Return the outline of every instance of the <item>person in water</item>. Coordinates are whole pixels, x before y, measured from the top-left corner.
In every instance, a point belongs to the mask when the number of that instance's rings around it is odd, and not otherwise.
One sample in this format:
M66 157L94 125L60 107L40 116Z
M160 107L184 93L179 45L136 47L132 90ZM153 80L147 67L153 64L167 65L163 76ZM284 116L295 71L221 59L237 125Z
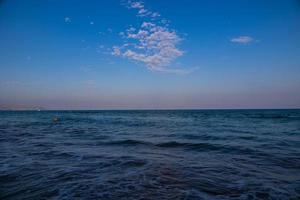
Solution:
M59 123L59 118L55 117L53 118L53 122L57 123L58 121Z

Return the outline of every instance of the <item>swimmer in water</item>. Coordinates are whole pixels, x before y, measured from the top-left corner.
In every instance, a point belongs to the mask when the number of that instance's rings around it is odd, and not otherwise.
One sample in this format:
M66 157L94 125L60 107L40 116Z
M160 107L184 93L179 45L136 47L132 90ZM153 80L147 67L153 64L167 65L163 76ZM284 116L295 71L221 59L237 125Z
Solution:
M59 123L59 118L55 117L53 118L53 122L57 123L58 121Z

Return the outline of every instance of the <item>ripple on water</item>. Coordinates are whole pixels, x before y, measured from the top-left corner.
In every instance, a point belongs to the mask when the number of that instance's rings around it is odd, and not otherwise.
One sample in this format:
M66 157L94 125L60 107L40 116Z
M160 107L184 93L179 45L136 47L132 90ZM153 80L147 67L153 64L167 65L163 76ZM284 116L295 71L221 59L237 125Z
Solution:
M299 171L300 163L299 128L300 110L228 110L224 111L211 110L181 110L179 111L79 111L31 112L0 112L0 199L162 199L300 199L300 180ZM51 121L55 117L60 119L58 123Z

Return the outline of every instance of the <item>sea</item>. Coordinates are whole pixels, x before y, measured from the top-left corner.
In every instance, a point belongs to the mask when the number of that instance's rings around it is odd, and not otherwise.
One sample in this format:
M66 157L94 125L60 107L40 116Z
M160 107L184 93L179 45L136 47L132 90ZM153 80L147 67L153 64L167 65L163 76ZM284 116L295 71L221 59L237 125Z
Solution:
M75 111L0 111L0 200L37 200L50 199L57 200L82 199L121 200L126 199L155 200L180 199L184 200L197 199L243 199L247 200L256 199L289 199L293 200L300 199L300 110L171 110Z

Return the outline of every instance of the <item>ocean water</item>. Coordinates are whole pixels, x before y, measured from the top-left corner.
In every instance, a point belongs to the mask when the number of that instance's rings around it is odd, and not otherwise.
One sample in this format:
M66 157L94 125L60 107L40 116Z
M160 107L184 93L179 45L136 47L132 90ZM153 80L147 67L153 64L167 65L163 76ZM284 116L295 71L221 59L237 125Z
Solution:
M39 112L19 111L0 112L0 199L101 199L105 200L114 199L187 199L300 199L300 110L172 110L158 111L43 111ZM52 121L56 117L58 121Z

